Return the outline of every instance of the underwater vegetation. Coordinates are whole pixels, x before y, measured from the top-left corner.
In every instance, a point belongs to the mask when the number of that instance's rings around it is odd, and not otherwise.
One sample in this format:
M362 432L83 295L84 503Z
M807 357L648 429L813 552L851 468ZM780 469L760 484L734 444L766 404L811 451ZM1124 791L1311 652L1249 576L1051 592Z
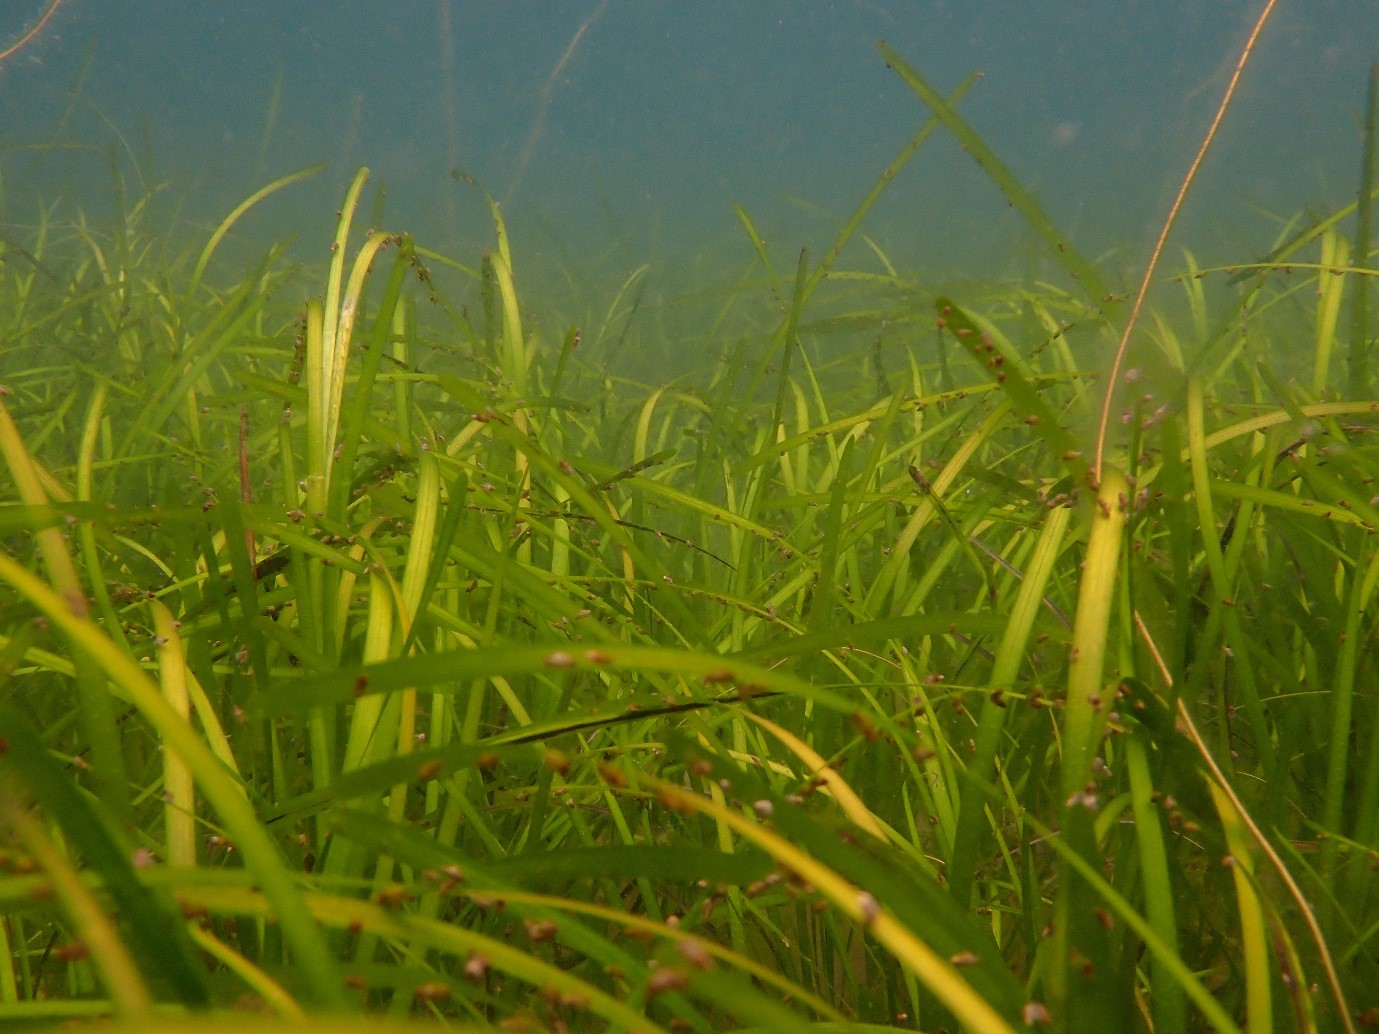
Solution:
M361 228L367 169L348 187L325 269L301 269L278 244L235 278L218 251L255 204L320 172L309 168L264 186L187 253L149 228L149 199L135 199L100 229L57 200L28 237L0 244L0 451L8 475L0 515L0 1019L8 1029L106 1017L133 1030L409 1028L419 1024L510 1030L1333 1031L1379 1026L1378 407L1370 364L1375 76L1355 202L1281 231L1265 259L1211 270L1165 250L1170 217L1138 294L1112 282L1063 235L955 106L883 43L885 58L930 114L819 257L774 252L739 210L756 261L700 335L704 367L665 382L620 373L620 349L669 350L633 276L600 310L554 331L524 308L519 260L495 202L493 248L471 267L406 235ZM910 159L938 132L953 134L1025 217L1058 269L1043 281L969 284L939 296L873 249L844 266L869 210ZM1144 308L1151 280L1175 300Z

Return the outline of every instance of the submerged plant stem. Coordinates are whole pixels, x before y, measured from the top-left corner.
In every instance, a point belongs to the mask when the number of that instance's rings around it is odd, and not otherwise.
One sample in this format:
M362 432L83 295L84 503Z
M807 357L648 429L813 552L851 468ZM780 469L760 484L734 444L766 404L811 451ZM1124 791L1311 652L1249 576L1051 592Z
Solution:
M1115 400L1117 384L1131 337L1140 315L1159 260L1190 188L1215 138L1236 91L1240 78L1267 21L1275 8L1277 0L1268 0L1243 48L1216 113L1174 199L1148 261L1123 331L1107 378L1097 432L1092 472L1096 481L1101 479L1112 406Z
M56 12L63 0L51 0L50 4L44 11L39 20L18 40L3 51L0 51L0 63L17 53L36 38Z

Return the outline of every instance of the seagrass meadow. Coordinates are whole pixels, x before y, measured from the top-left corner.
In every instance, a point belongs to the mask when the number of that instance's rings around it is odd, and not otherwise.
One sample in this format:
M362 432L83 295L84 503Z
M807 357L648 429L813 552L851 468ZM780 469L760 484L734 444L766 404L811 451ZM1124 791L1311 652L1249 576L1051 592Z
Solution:
M459 257L370 221L367 169L337 198L306 170L266 184L193 244L161 234L147 197L124 197L103 222L58 197L0 244L0 529L0 1026L15 1031L78 1021L95 1029L643 1031L1352 1031L1379 1025L1378 403L1372 366L1374 78L1351 204L1280 223L1276 239L1224 269L1167 249L1142 316L1132 286L1078 250L956 107L884 44L895 83L926 119L819 255L769 243L739 208L751 262L718 282L702 327L669 320L639 271L608 294L533 318L518 249L495 202L489 250ZM1031 228L1049 275L933 287L863 242L868 214L908 161L935 135L956 138ZM248 213L279 191L308 197L335 229L328 264L301 266L283 243L244 263L225 255ZM692 338L702 363L655 379Z

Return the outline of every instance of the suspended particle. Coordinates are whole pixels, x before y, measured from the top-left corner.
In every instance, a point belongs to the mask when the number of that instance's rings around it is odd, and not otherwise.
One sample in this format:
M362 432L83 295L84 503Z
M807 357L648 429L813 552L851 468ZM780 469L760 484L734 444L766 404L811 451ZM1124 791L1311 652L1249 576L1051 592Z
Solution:
M628 784L627 778L621 770L608 763L603 763L598 766L598 773L601 779L610 786L617 788L625 788Z
M856 902L863 923L869 926L876 921L880 914L880 906L875 897L867 891L860 891L857 896Z
M400 908L409 896L409 892L405 886L395 884L382 888L373 895L373 902L388 910Z
M464 974L470 979L476 981L483 979L486 974L489 964L485 957L477 953L471 953L464 966Z
M432 780L439 776L443 769L443 765L441 761L437 760L431 760L419 766L416 776L417 781L422 782L427 782Z
M688 975L678 970L663 967L655 970L649 977L646 988L647 997L652 997L669 992L683 990L689 987L690 981Z
M534 943L540 943L553 939L557 931L557 924L552 920L547 919L539 920L524 918L523 925L528 938Z
M452 990L448 985L440 981L429 981L418 985L414 990L413 997L417 1002L436 1002L448 1000L452 995Z
M1051 1016L1046 1006L1040 1002L1030 1001L1023 1006L1021 1014L1023 1022L1028 1026L1052 1024Z

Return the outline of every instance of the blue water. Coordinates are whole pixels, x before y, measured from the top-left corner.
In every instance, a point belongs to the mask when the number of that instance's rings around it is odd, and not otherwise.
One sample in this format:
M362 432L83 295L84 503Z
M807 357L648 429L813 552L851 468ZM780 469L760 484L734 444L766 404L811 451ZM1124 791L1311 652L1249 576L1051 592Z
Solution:
M307 0L63 0L43 34L0 66L0 160L7 225L30 226L38 200L63 194L98 213L112 205L112 152L131 199L164 184L153 208L194 236L259 185L294 168L326 160L330 171L272 200L243 224L236 242L259 245L300 229L303 249L320 247L346 181L364 163L388 189L383 223L471 261L490 238L482 195L448 174L459 167L506 205L521 265L573 280L594 269L623 274L645 261L684 271L751 261L732 204L750 212L787 268L801 245L818 250L928 112L880 59L874 44L882 36L943 92L976 69L984 73L960 108L1079 244L1128 276L1138 265L1209 119L1260 4L1241 0L1045 0ZM1283 0L1261 43L1178 237L1215 262L1266 252L1284 218L1345 203L1357 186L1365 72L1379 49L1379 4L1372 0ZM1028 234L981 171L941 132L912 161L864 229L895 261L936 276L1009 275L1028 266ZM0 38L13 41L48 7L48 0L9 0L0 11ZM277 117L268 116L280 75Z

